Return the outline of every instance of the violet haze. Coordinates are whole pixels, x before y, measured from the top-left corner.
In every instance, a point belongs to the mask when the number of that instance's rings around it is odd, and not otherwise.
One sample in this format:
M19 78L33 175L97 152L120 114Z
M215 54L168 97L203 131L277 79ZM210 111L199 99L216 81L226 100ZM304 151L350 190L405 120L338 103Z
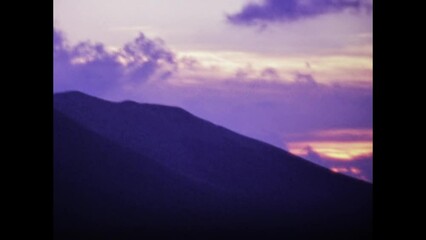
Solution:
M330 169L362 179L372 181L372 1L350 0L266 0L260 1L226 0L205 1L193 0L168 1L130 0L81 0L71 1L55 0L54 61L54 92L76 90L105 99L118 101L125 100L179 106L200 117L240 133L280 147Z

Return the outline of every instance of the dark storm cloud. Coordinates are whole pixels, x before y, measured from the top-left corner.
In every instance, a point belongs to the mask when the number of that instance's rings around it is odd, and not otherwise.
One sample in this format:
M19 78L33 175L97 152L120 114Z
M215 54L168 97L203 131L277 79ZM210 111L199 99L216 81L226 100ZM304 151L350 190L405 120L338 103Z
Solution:
M310 18L329 13L340 12L349 9L359 10L365 8L371 8L371 2L367 0L264 0L261 4L255 3L246 4L241 11L227 16L228 21L235 24L239 24L248 25L269 22L290 22L306 18Z

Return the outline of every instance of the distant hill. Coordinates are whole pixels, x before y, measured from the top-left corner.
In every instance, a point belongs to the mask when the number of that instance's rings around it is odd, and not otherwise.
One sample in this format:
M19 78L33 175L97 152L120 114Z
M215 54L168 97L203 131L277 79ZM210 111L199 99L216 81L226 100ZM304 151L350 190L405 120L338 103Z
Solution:
M112 103L77 92L69 92L54 95L54 218L56 239L133 239L167 237L202 237L199 239L235 239L239 237L255 237L259 239L281 238L294 239L314 239L320 237L335 239L371 239L372 217L372 185L343 175L337 174L268 144L243 136L199 118L180 108L131 102Z

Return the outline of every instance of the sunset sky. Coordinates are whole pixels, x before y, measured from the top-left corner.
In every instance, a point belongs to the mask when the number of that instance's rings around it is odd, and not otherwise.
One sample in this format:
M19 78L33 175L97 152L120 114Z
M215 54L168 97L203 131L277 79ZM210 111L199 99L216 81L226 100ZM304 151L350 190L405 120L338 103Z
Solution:
M372 182L372 0L121 0L54 0L54 91L79 90L105 99L116 100L130 99L139 102L157 103L182 107L196 115L240 133L269 143L324 166L335 172L339 172Z

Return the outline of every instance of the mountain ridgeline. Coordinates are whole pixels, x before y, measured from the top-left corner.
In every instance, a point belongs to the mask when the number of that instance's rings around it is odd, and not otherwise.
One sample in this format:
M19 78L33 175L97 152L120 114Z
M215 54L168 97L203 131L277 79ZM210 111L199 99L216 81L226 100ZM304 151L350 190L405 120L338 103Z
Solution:
M270 239L274 238L299 239L372 239L372 184L337 174L268 144L241 135L199 118L180 108L149 104L141 104L128 101L117 103L106 101L77 92L54 94L54 225L55 239L188 239L192 237L202 239Z

